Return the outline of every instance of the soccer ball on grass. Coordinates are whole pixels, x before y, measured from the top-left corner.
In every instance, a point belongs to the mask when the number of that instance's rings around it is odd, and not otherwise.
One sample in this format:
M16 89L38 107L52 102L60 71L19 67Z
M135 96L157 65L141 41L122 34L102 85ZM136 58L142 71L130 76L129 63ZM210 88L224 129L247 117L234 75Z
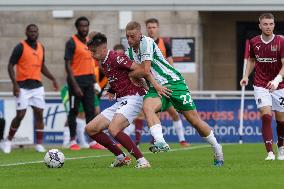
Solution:
M45 165L49 168L61 168L64 164L64 160L65 158L63 153L57 149L52 149L50 150L46 153L44 157L44 161Z

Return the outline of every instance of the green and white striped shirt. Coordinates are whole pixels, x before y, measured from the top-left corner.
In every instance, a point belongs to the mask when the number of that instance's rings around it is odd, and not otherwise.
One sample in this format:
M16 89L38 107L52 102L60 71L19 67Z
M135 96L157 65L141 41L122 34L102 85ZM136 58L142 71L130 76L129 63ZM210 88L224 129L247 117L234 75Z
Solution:
M126 52L126 55L132 60L139 64L143 62L144 61L151 61L151 72L157 82L162 85L178 81L183 81L184 83L184 79L178 71L171 66L163 56L162 53L152 38L144 36L142 36L138 52L136 53L132 47L128 48Z

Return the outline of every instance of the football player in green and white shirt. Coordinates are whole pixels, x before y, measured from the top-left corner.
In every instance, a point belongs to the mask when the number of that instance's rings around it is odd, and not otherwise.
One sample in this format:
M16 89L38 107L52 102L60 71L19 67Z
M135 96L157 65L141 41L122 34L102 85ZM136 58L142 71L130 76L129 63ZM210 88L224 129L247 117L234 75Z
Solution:
M157 45L152 38L143 36L141 32L141 26L138 22L132 21L126 25L126 36L130 47L126 53L129 57L137 63L141 63L141 66L128 74L131 77L142 78L147 74L151 73L159 84L163 86L159 88L155 86L155 88L151 86L144 98L143 109L151 134L155 140L155 144L149 149L153 152L166 151L170 148L163 138L161 123L155 112L163 111L172 106L178 111L182 113L186 119L212 147L214 152L214 165L218 166L222 166L224 162L223 154L221 145L217 141L212 130L208 125L208 124L201 120L197 112L196 107L192 99L188 88L182 75L176 70L166 61ZM168 94L168 89L171 89L171 95Z

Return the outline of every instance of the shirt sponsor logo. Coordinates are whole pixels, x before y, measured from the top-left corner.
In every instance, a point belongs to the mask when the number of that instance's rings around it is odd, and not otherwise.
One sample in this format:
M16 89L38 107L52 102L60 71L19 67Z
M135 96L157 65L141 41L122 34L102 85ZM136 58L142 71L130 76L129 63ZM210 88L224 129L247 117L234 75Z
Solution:
M277 62L277 59L275 58L264 58L260 57L257 55L256 54L256 58L258 62L263 63L272 63Z

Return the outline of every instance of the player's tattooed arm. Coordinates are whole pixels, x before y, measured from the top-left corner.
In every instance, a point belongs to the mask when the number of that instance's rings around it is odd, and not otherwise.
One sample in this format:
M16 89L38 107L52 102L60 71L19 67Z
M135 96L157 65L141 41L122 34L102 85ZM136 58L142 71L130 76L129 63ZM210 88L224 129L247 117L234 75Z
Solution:
M164 96L169 98L170 95L171 97L171 93L172 91L166 87L159 84L154 78L150 70L151 66L151 61L144 61L140 64L138 64L134 62L133 63L130 69L132 70L134 70L129 73L129 77L132 78L144 78L149 82L150 82L157 92L160 97Z

